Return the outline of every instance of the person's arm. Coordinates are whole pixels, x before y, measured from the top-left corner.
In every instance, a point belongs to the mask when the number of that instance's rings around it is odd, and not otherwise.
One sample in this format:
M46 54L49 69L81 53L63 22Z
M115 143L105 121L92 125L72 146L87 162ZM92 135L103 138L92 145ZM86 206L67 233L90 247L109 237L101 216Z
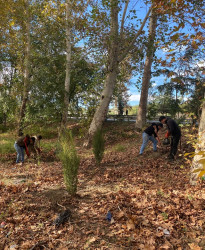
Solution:
M157 129L156 125L153 125L155 135L156 134L157 135ZM156 136L156 137L157 137L158 136Z
M161 145L161 142L159 137L158 134L156 138L160 145Z
M28 157L30 156L30 154L28 150L27 143L27 138L24 139L25 150Z
M157 129L156 125L152 126L154 127L154 135L157 140L161 146L161 143L160 138L159 138Z

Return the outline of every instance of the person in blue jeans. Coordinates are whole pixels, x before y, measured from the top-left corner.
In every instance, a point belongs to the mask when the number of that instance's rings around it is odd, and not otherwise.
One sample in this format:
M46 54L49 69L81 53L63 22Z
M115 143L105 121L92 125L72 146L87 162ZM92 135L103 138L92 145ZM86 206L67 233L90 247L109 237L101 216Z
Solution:
M146 129L144 131L142 135L143 139L143 142L141 146L140 153L138 154L142 155L144 151L144 150L148 144L149 141L152 141L153 143L153 151L157 152L157 143L159 142L161 144L160 140L158 136L158 132L162 127L163 129L163 124L161 123L155 124L157 123L152 123L151 126L150 126Z
M23 163L24 161L24 150L25 150L28 157L29 157L28 146L30 142L30 137L29 135L23 136L23 135L19 137L14 144L14 148L16 149L17 155L16 163L21 163L19 162Z

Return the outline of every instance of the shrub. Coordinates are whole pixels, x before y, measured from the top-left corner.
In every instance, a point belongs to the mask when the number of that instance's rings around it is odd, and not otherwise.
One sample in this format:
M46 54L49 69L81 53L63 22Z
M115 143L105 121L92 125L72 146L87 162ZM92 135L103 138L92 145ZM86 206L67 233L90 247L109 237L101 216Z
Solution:
M75 195L77 191L78 171L80 160L76 152L71 132L64 132L60 139L60 148L59 157L62 163L63 169L63 174L66 187L67 191L72 195Z
M101 129L98 129L95 133L93 139L93 152L97 163L100 164L102 160L104 153L104 137Z

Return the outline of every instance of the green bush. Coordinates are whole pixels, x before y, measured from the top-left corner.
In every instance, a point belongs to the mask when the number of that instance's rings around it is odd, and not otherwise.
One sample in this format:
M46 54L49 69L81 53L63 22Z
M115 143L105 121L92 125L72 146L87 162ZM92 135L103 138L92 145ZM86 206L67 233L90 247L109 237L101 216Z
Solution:
M104 145L105 143L103 134L101 129L98 129L95 133L93 139L93 152L97 163L100 164L102 160L104 153L104 148L105 150Z
M67 191L72 195L75 195L77 191L78 171L80 160L76 152L71 132L64 132L60 139L60 148L59 157L62 163L63 169L63 174L66 187Z

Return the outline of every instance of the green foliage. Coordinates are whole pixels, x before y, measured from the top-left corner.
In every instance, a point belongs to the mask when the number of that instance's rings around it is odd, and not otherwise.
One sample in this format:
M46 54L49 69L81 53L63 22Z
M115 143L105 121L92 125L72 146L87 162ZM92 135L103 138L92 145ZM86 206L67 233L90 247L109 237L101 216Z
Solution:
M43 139L52 139L57 137L58 135L58 131L56 127L56 124L42 123L35 123L37 124L32 124L26 128L25 127L24 134L35 135L42 135Z
M154 101L153 103L149 103L147 109L147 118L149 119L153 119L155 116L156 118L156 116L158 112L159 111L156 103Z
M119 96L118 99L118 113L119 115L123 115L124 105L125 107L123 100L121 96Z
M139 105L135 105L130 108L132 109L129 109L129 111L128 115L137 115L138 111Z
M116 152L123 152L127 149L126 148L125 146L121 144L117 144L114 149L115 149Z
M50 141L46 141L42 140L44 141L41 143L42 150L45 152L49 152L53 150L55 150L56 151L58 147L58 146L57 142Z
M101 129L98 129L94 135L93 138L93 152L97 163L100 164L102 160L104 153L105 148L104 145L105 143L103 133Z
M14 153L15 152L14 145L14 140L10 141L11 140L3 140L1 141L0 154Z
M67 191L72 195L75 195L77 191L78 173L78 171L80 160L76 152L71 132L66 132L66 131L61 135L60 142L60 148L59 157L62 163L63 169L63 174L66 187Z
M13 153L15 152L14 145L15 140L12 134L8 133L2 133L4 134L0 134L0 154L4 154Z
M185 122L186 118L184 115L180 117L181 118L176 119L177 124L183 124Z

